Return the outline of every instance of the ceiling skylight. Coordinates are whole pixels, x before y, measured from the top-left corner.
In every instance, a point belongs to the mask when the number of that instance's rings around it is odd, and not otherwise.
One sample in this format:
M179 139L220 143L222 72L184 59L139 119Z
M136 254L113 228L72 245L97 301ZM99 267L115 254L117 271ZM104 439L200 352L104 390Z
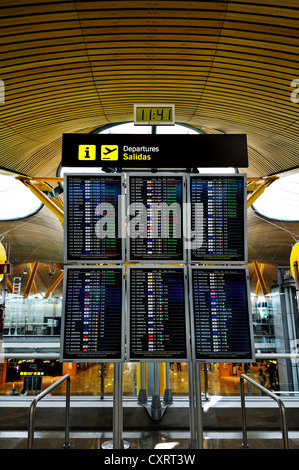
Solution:
M14 175L0 175L0 220L15 220L24 218L34 214L41 209L43 205L37 197L21 182L16 179Z
M276 220L287 221L299 221L299 171L295 172L290 172L279 175L279 179L272 183L255 202L252 207L259 214L267 218Z

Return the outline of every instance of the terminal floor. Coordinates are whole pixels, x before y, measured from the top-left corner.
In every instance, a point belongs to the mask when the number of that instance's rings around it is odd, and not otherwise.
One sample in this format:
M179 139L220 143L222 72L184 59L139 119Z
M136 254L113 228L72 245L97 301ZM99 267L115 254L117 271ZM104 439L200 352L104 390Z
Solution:
M279 431L269 431L265 432L251 431L248 432L248 448L242 446L242 432L204 432L203 449L217 449L240 450L246 451L253 450L260 450L283 449L282 435ZM188 432L178 431L158 431L154 432L128 432L123 434L123 439L128 448L134 450L159 450L163 451L168 449L177 450L190 450L190 436ZM102 444L109 442L112 444L112 434L108 432L70 432L70 446L68 450L76 449L81 450L101 449ZM34 449L42 449L55 450L64 449L64 431L47 432L49 431L40 432L36 431L34 437ZM0 434L0 449L27 449L27 431L9 432L2 431ZM289 432L289 450L295 449L299 449L299 432Z
M246 451L252 449L282 449L282 437L279 431L270 431L264 432L248 431L248 440L249 448L245 449L242 445L242 435L240 430L236 432L204 432L203 449L230 449ZM159 450L171 449L176 450L190 448L190 437L189 432L181 431L166 431L144 432L137 431L135 432L124 432L123 439L130 444L130 449ZM100 395L100 365L90 365L84 370L78 369L76 376L71 377L71 394L79 396L89 395ZM243 369L237 371L237 376L221 376L217 363L208 373L209 395L240 395L240 374L245 373ZM112 434L108 432L70 432L70 449L86 450L100 449L103 442L112 441ZM64 431L35 431L34 449L63 449ZM27 449L27 431L0 431L0 449ZM181 364L182 371L177 370L177 366L173 363L171 373L171 388L173 395L188 395L188 373L187 364ZM137 366L133 364L125 364L123 376L123 394L133 396L133 384ZM105 395L113 395L113 365L107 365L105 380ZM18 394L22 387L22 381L6 382L0 386L0 395L8 395L12 387L16 387ZM299 433L289 431L289 449L299 449ZM56 381L59 377L44 376L43 381L43 389ZM251 366L250 372L257 381L258 367ZM53 395L64 393L63 386L53 391ZM202 387L204 387L204 376L202 372ZM252 394L258 394L257 390L251 390Z
M71 394L78 396L99 396L101 392L100 364L94 364L86 367L80 366L75 376L71 376ZM237 376L229 375L223 376L220 371L219 364L213 364L208 372L208 391L210 395L235 396L240 394L240 376L244 371L243 367L237 369ZM188 364L182 363L179 371L176 364L171 365L170 378L170 385L173 395L188 396ZM123 392L124 396L134 396L134 379L136 372L136 364L130 363L125 363L123 369ZM104 395L113 395L113 364L107 364L105 369L104 388ZM24 385L21 379L13 382L6 382L0 385L0 395L8 395L14 386L19 394ZM43 390L61 377L43 376ZM254 379L258 381L258 370L260 366L255 366L251 365L249 372ZM52 392L53 395L59 395L64 393L65 385L63 384ZM258 394L258 390L252 387L251 394ZM202 371L202 390L204 387L204 375ZM161 394L165 393L161 390Z

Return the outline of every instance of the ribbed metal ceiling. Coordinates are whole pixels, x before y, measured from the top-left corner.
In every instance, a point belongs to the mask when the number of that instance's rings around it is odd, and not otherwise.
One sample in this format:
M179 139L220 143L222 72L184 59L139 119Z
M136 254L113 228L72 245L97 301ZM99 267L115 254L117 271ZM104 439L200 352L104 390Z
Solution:
M176 120L202 129L206 132L247 133L249 160L248 176L264 176L299 166L299 105L291 101L292 81L298 77L299 9L298 0L189 1L84 1L0 0L1 72L0 77L5 83L5 103L0 103L0 167L31 176L55 176L61 157L61 135L65 132L87 132L110 123L129 121L133 120L133 103L173 102L176 107ZM260 230L267 231L268 225L257 223ZM249 238L253 247L260 240ZM275 257L267 253L267 259L274 261ZM293 240L287 240L288 251ZM257 255L263 259L260 246ZM284 233L278 231L277 240ZM285 252L279 259L287 259Z
M5 84L5 104L1 104L1 166L23 173L38 175L53 174L60 158L59 149L42 156L42 149L60 137L62 132L82 131L108 123L132 120L134 102L170 102L175 104L177 121L230 133L246 133L251 150L248 176L271 174L298 165L298 106L290 101L292 79L297 78L298 64L299 9L297 0L255 1L72 1L0 1L1 28L1 78ZM34 154L36 164L28 165L28 161Z

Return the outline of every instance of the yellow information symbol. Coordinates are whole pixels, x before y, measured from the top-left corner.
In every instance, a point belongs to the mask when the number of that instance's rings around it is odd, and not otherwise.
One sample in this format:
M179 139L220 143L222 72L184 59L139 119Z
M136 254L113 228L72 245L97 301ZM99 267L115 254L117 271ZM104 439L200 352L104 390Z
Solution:
M79 145L78 158L80 160L96 160L96 146L94 145Z
M118 160L118 146L116 145L102 145L101 148L101 160Z

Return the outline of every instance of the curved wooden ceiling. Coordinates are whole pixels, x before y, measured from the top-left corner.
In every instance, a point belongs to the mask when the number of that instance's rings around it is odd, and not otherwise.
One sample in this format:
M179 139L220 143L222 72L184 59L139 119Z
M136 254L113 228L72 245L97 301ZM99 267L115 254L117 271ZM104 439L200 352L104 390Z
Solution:
M61 157L61 135L65 132L88 132L106 124L133 120L133 103L169 102L176 104L176 121L196 126L206 132L247 133L249 157L249 169L239 169L248 173L248 177L265 176L299 166L299 123L298 116L299 104L291 102L291 82L299 77L297 48L299 40L299 0L187 1L136 1L0 0L1 72L0 77L5 83L5 102L0 104L0 167L29 176L55 176ZM293 240L289 234L257 219L249 212L249 257L260 261L287 262ZM28 222L28 229L32 227L32 239L46 248L49 240L47 231L48 213L43 219L40 214L39 222ZM6 239L15 249L15 259L21 261L22 250L17 248L17 242L8 235ZM57 224L57 245L61 244L61 228ZM56 261L61 261L61 251L59 247ZM291 230L299 233L296 223ZM38 258L48 260L46 253ZM5 227L0 223L2 234Z

